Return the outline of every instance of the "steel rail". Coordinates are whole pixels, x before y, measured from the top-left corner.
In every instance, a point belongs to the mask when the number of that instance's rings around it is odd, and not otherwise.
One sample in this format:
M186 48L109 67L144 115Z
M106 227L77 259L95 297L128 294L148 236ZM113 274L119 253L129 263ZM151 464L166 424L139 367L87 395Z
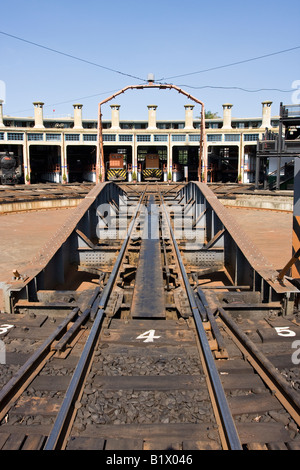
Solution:
M202 322L200 313L196 302L194 293L189 282L178 246L164 202L161 193L159 193L162 205L167 221L174 246L178 262L189 300L199 340L207 368L211 385L213 390L221 421L228 449L233 450L242 450L241 444L235 425L232 415L230 411L223 387L220 380L219 376L210 347L208 341Z
M17 372L2 389L0 392L0 421L1 421L11 406L29 384L37 375L44 365L56 352L53 348L53 344L60 339L67 330L68 325L77 317L80 309L76 306L55 330L20 368Z
M128 230L117 259L108 281L99 298L97 312L90 332L79 361L77 364L62 404L43 450L57 450L65 448L67 437L72 425L72 418L74 414L75 404L79 399L82 392L82 385L90 369L95 348L99 339L100 330L105 314L104 310L110 294L113 285L116 278L137 217L142 202L147 189L147 185L141 196L129 226Z
M240 330L236 324L222 307L218 307L217 309L221 319L227 327L235 343L244 355L247 360L260 376L283 406L300 427L300 398L298 393L292 389L288 383L276 368L247 336L247 335Z

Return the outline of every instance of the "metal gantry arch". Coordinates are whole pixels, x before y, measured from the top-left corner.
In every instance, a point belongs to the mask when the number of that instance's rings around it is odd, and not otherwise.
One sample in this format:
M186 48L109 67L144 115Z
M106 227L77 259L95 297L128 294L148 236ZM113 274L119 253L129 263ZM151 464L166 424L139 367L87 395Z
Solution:
M98 105L98 123L97 150L96 173L96 178L97 182L103 182L105 178L104 147L103 149L103 134L102 117L101 106L129 90L139 89L147 89L152 88L165 90L166 89L172 89L185 96L189 99L201 105L200 130L199 155L198 172L198 181L207 182L207 159L206 144L205 121L205 110L204 103L187 92L175 85L169 84L157 84L150 80L149 79L147 84L136 85L132 85L125 87L109 97L102 101Z

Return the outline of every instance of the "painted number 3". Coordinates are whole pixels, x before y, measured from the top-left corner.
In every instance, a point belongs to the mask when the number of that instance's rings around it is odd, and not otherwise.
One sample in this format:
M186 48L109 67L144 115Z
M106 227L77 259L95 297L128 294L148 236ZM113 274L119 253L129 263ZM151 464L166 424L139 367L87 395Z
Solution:
M144 342L153 342L155 338L156 339L160 338L160 336L155 336L155 330L148 330L137 337L136 339L144 339L143 343Z
M6 333L9 329L14 327L14 325L4 324L2 325L0 325L0 335Z

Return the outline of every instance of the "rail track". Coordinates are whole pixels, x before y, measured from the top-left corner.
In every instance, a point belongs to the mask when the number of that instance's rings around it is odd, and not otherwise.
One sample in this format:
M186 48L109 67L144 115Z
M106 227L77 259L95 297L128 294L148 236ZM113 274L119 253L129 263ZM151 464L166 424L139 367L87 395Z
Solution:
M71 184L41 183L42 184L30 185L0 186L0 215L10 213L36 211L43 209L47 210L63 207L69 207L76 206L87 194L93 186L93 183Z
M246 305L253 315L240 316L249 287L207 282L197 275L187 262L174 233L174 219L169 209L180 203L176 189L152 184L141 186L140 190L128 188L127 196L132 208L126 234L116 243L116 260L80 304L75 306L70 302L68 313L59 313L59 305L49 305L42 310L1 315L0 337L5 345L7 361L1 366L0 419L0 449L31 449L161 450L185 451L211 449L217 450L300 449L299 428L300 423L299 376L297 372L297 349L293 349L300 332L297 314L283 317L272 315L265 304ZM266 307L266 315L256 314ZM295 362L290 361L293 350Z

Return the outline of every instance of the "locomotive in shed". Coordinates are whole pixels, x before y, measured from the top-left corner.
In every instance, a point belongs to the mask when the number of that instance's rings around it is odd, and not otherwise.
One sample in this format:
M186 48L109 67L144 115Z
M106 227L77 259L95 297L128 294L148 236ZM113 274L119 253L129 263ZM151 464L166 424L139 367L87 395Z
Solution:
M146 154L145 157L143 164L142 174L144 181L151 181L155 180L157 181L162 179L162 165L160 161L159 154Z
M109 180L118 181L122 181L126 180L127 172L127 164L125 160L124 155L120 153L110 153L108 163L107 161L106 167L107 179Z
M15 156L13 152L0 152L0 180L1 184L5 185L10 184L18 184L20 177L20 173L19 164L20 166L19 157Z

